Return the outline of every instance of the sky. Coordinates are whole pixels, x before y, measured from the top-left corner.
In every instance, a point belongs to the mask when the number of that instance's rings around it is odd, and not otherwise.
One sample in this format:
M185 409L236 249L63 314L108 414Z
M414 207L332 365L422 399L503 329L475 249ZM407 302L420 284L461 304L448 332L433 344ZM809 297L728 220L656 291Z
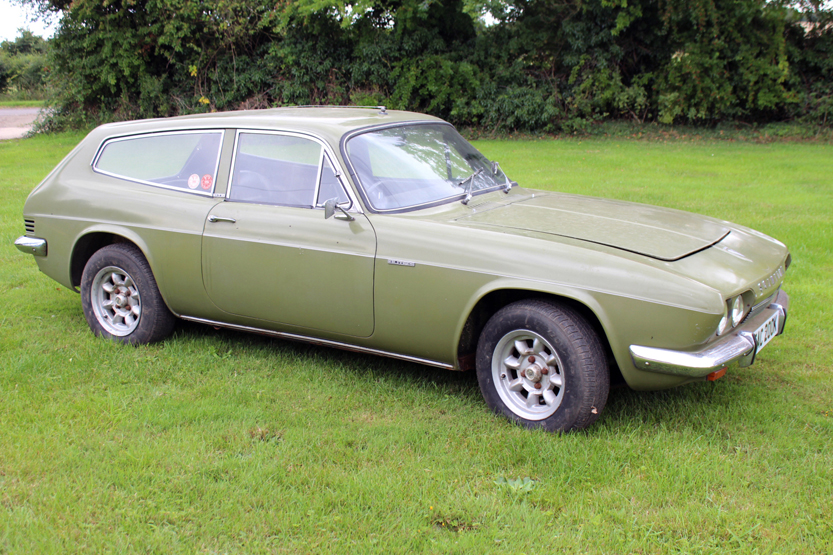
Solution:
M27 28L35 34L46 38L51 37L55 30L55 25L49 26L40 21L31 22L31 11L16 4L12 4L9 0L0 0L0 41L13 39L18 35L17 28Z

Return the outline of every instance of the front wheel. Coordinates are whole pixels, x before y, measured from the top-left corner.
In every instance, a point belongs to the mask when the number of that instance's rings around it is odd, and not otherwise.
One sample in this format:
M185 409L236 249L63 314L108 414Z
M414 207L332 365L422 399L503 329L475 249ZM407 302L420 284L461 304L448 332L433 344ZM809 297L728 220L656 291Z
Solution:
M176 319L168 309L160 294L149 265L142 252L132 244L118 243L103 247L90 258L83 271L81 283L82 307L89 326L94 333L122 343L137 344L151 343L162 339L171 333Z
M597 419L606 402L609 389L609 374L604 350L595 331L578 312L569 307L541 300L525 300L508 305L496 313L487 323L478 341L476 364L479 385L487 405L495 412L530 428L542 428L548 431L559 432L586 428Z

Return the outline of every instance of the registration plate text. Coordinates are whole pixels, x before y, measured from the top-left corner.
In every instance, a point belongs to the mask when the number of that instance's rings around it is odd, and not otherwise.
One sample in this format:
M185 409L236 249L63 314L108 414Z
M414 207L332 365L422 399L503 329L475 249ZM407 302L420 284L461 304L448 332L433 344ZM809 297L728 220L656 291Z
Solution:
M757 345L756 353L761 351L778 333L779 325L779 314L781 313L776 311L772 316L757 329L754 333Z

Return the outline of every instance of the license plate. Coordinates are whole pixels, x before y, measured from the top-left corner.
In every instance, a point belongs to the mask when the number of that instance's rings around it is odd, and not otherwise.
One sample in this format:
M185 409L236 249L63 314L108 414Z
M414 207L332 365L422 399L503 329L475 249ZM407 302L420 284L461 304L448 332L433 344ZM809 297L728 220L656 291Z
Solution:
M756 353L761 351L777 334L779 329L778 322L780 312L775 312L771 317L754 332L757 344L757 348Z

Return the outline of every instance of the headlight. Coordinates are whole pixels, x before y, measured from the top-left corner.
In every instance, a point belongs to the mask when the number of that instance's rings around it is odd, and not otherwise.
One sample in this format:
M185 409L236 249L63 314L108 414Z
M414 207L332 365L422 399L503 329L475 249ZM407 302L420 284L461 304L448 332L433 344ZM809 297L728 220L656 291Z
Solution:
M716 335L720 336L725 332L728 326L729 320L728 316L727 303L724 303L724 313L722 318L719 323L716 331Z
M735 327L740 324L743 319L745 315L745 307L743 299L741 295L739 295L732 301L731 317L732 323L732 327Z

